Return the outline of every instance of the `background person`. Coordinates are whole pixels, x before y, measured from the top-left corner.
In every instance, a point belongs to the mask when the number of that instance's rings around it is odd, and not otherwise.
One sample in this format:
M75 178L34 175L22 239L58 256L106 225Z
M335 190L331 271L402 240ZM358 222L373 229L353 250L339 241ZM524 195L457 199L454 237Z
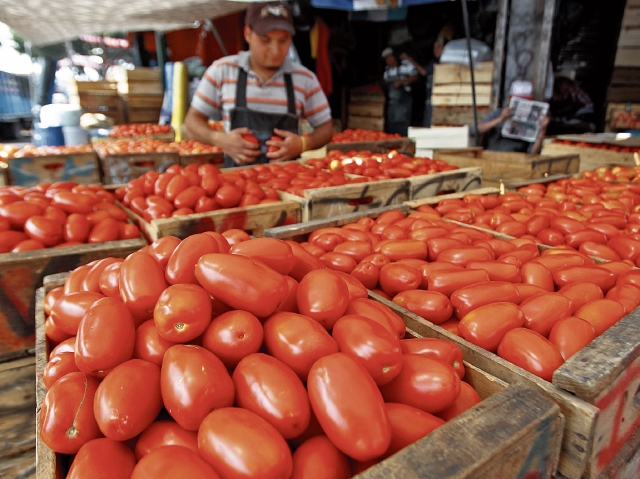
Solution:
M418 78L418 73L414 65L408 60L400 60L395 54L392 48L388 47L382 51L382 57L385 61L387 65L384 72L383 79L386 86L388 100L386 114L386 129L387 133L397 133L406 138L411 121L412 106L411 83L414 83Z
M295 159L305 150L320 148L331 140L333 132L330 108L316 76L308 69L287 59L287 54L295 31L290 8L286 3L278 2L252 3L246 11L244 34L249 50L217 60L209 67L199 85L186 116L184 127L186 135L198 141L221 147L225 152L225 167ZM307 137L299 137L299 119L304 116L315 130ZM223 120L226 131L212 131L208 126L208 119ZM242 136L252 134L260 141L258 145ZM269 140L274 135L282 140Z

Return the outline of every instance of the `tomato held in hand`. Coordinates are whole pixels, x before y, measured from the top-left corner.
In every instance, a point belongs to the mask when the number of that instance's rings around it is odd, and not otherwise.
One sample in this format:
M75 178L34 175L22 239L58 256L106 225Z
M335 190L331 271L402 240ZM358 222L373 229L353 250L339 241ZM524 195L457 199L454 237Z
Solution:
M140 460L136 465L130 479L167 479L178 478L201 479L219 479L220 477L209 464L205 461L195 452L181 445L163 445L152 451Z
M313 365L309 373L307 384L311 406L322 428L330 439L342 452L359 461L366 461L382 455L388 448L391 438L391 429L381 393L366 369L358 361L343 353L336 353L320 359Z
M136 459L131 449L119 441L115 441L107 438L98 438L85 443L80 449L74 459L66 479L83 479L87 477L91 477L97 479L130 479L131 475L136 463Z
M564 361L561 355L550 342L538 333L525 328L515 328L505 334L497 350L497 354L501 357L515 364L547 381L551 382L554 371L560 367Z

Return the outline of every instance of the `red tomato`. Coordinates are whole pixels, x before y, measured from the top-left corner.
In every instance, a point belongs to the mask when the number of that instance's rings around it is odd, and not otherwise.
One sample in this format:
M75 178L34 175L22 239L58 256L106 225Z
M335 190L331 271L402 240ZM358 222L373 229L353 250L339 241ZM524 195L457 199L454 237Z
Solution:
M282 275L288 275L293 268L294 264L294 256L290 245L283 241L278 239L264 237L266 238L257 238L236 244L230 248L230 254L237 254L253 258L261 261Z
M95 418L92 407L98 386L98 382L81 372L72 372L59 379L47 393L41 408L39 420L40 426L39 434L43 442L54 451L63 454L76 454L82 445L93 439L100 437L101 433Z
M596 336L593 326L588 322L580 318L569 316L556 322L551 331L548 339L558 350L565 361L592 341Z
M165 236L155 241L149 245L148 254L152 256L157 262L164 270L173 252L181 242L180 239L174 236Z
M350 467L348 457L343 453L330 441L326 435L318 435L307 440L300 445L295 451L293 455L293 469L290 479L323 479L327 478L338 479L347 479L352 476Z
M560 288L586 279L600 287L604 294L616 284L616 275L610 271L604 268L596 266L569 266L556 270L552 273L555 284Z
M72 213L65 219L63 234L65 241L75 241L86 242L90 232L90 225L85 215L77 213Z
M482 400L474 388L469 384L463 381L462 380L460 393L451 406L439 412L437 416L446 421L448 421L456 417L477 404Z
M133 355L133 359L142 359L161 367L164 355L169 348L175 344L161 336L158 331L153 320L148 320L139 326L136 331L136 337Z
M60 331L71 336L76 336L79 324L87 310L98 300L104 298L102 294L86 291L79 291L74 293L64 294L56 301L52 307L50 316L53 323Z
M219 253L218 244L214 238L209 235L203 234L195 234L184 239L181 243L176 246L168 260L165 272L166 281L170 284L188 283L195 284L199 284L196 278L195 271L195 265L202 256L209 253Z
M138 461L153 451L162 446L171 445L176 445L185 447L198 454L197 433L192 431L188 431L181 427L175 422L168 420L160 420L153 423L141 434L136 443L135 448L135 456Z
M235 185L228 183L223 183L217 190L214 196L214 198L221 208L230 208L238 206L242 198L243 194L242 190Z
M199 346L178 344L168 349L165 355L162 365L160 387L165 408L181 427L191 431L196 431L207 414L214 409L227 407L233 405L234 391L233 383L222 361L209 351Z
M153 318L153 310L158 299L167 286L164 273L157 261L150 255L140 252L136 252L129 255L123 262L120 270L119 285L122 301L131 313L136 327L145 321Z
M49 316L52 307L55 303L64 293L64 289L61 285L48 291L45 296L44 301L44 311L46 316Z
M185 343L194 339L203 333L211 321L212 307L210 296L201 286L193 284L175 284L165 289L158 299L154 309L154 321L159 334L166 339L173 342Z
M626 313L629 313L635 309L640 303L640 288L634 284L628 283L613 287L615 288L609 290L605 298L617 301L624 306Z
M359 264L352 270L350 274L356 279L362 283L367 289L375 289L378 284L379 278L379 269L374 263L364 261Z
M213 319L204 332L202 338L202 346L216 355L228 369L234 369L241 359L251 354L258 352L263 340L263 327L259 320L250 312L236 310L227 312Z
M288 479L292 471L292 459L290 449L286 442L273 426L253 412L240 408L222 408L212 412L205 417L198 431L198 442L200 454L223 478L242 477L250 477L262 479Z
M66 479L82 479L88 477L99 479L129 479L136 463L136 459L131 449L120 442L105 438L98 438L85 443L80 449L74 459Z
M429 273L427 281L428 290L442 293L446 296L451 296L457 290L463 287L471 285L476 283L480 283L489 281L488 273L484 270L470 270L461 268L459 269L450 269L436 270Z
M336 272L326 269L310 271L300 282L297 293L298 306L299 312L317 321L325 327L325 329L330 330L338 319L343 315L349 304L349 291L345 282Z
M14 246L11 252L15 253L42 249L46 248L44 244L37 240L29 239L20 242Z
M202 234L206 234L214 238L218 244L219 252L224 253L228 253L230 250L230 244L227 238L220 233L212 231L207 231ZM234 241L235 245L241 241ZM228 230L231 231L233 230ZM239 230L234 230L237 231Z
M99 278L99 284L100 292L106 296L120 299L121 298L119 286L120 271L123 263L122 261L106 266Z
M356 261L352 257L345 254L334 252L329 252L324 254L318 258L326 267L335 271L340 271L345 273L350 274L356 266Z
M542 264L531 261L523 264L520 270L522 281L524 283L531 284L539 287L548 292L553 292L555 288L552 274L547 267Z
M379 252L387 257L392 262L402 259L410 258L426 260L428 251L425 242L417 240L405 239L407 240L396 240L387 242L380 248Z
M291 246L294 257L294 266L289 275L299 282L305 275L311 271L325 268L324 264L319 259L315 257L298 244L292 241L286 241Z
M264 324L264 343L269 354L287 364L298 376L301 380L306 381L309 370L314 363L322 357L338 352L338 346L335 340L330 336L322 325L308 317L299 314L284 312L278 312L267 319Z
M52 205L56 206L70 214L73 213L88 214L92 212L94 206L98 201L91 195L78 193L74 193L70 191L60 191L53 196Z
M623 259L629 259L635 262L640 256L640 241L627 236L618 235L610 238L606 245L611 248Z
M172 203L177 198L180 193L187 189L190 185L189 180L183 175L176 175L170 179L168 183L164 192L164 198Z
M30 217L43 214L43 210L40 206L24 201L17 201L12 203L0 206L0 218L8 220L12 228L18 230L22 230L26 222Z
M625 307L619 302L609 299L599 299L588 303L575 311L573 315L585 320L591 324L598 336L626 315Z
M25 233L17 231L0 231L0 247L3 247L3 251L7 252L21 242L28 239L28 237Z
M433 291L409 290L401 292L394 297L393 302L419 316L435 324L439 324L450 318L453 312L451 301L444 294Z
M421 285L422 281L422 276L420 271L407 265L399 263L391 263L380 268L379 280L382 290L392 297L403 291L418 289Z
M320 359L313 365L309 373L307 384L310 402L318 421L329 438L342 452L359 461L366 461L382 455L390 445L391 431L382 396L377 386L364 367L358 361L343 353L335 353Z
M451 294L451 302L455 315L460 319L478 307L493 303L497 298L504 302L519 304L521 300L518 290L513 283L508 282L488 281L490 282L479 283L463 287Z
M400 339L404 337L406 330L406 326L400 317L383 304L373 300L363 298L351 301L347 309L345 314L364 316L381 324Z
M27 219L24 225L24 230L30 238L41 242L47 247L53 246L61 242L63 238L63 234L62 225L58 222L43 216L36 215Z
M560 367L564 361L562 357L554 345L542 336L534 331L529 330L525 328L515 328L505 334L497 350L497 354L501 357L547 381L551 382L554 371Z
M548 337L551 330L557 321L563 318L570 316L574 310L574 306L569 298L559 293L544 293L525 300L520 304L520 308L525 317L525 327L537 332L543 336Z
M101 292L100 285L100 278L105 268L112 264L122 263L124 259L110 257L109 258L105 258L96 262L87 273L83 280L82 289L85 291Z
M409 445L417 441L445 423L445 421L420 409L405 404L397 403L385 403L385 407L391 424L391 443L385 454L385 457L394 454Z
M521 279L520 268L516 265L498 262L499 261L474 261L468 263L466 267L471 270L476 269L484 269L488 273L490 281L504 281L514 283L520 283Z
M572 302L572 306L571 314L589 302L598 299L603 299L604 296L601 288L595 284L589 281L579 281L570 284L559 289L558 293L568 298Z
M333 252L345 254L353 258L356 262L360 262L365 258L373 253L373 248L370 242L363 241L349 241L336 246Z
M476 261L485 261L495 259L493 254L484 248L475 246L467 246L469 247L449 248L438 255L437 260L439 262L446 262L466 266L468 263Z
M462 318L459 324L459 332L461 337L491 352L495 352L505 334L510 330L523 326L525 319L523 314L519 307L512 303L502 302L498 302L482 306L472 311Z
M616 283L616 287L624 284L634 284L640 288L640 272L636 269L635 269L622 274L617 278Z
M400 344L403 354L417 354L432 357L443 361L453 367L453 368L461 379L465 376L465 368L463 362L463 353L459 346L448 340L433 338L416 338L414 339L403 339Z
M75 292L82 291L82 287L84 279L86 275L93 265L94 264L89 264L80 266L71 271L67 277L65 281L64 288L64 294Z
M460 378L453 368L448 364L432 357L416 354L403 354L402 359L402 368L399 375L390 382L380 388L386 402L392 402L406 404L432 414L436 413L450 406L460 393Z
M195 452L181 445L162 445L148 454L139 461L136 465L130 479L169 479L174 478L205 479L219 479L220 477L209 464L205 461Z
M46 388L50 389L57 380L69 373L79 371L75 363L74 354L71 352L63 352L52 357L47 363L44 369L42 376L43 381Z
M255 352L240 361L234 371L232 376L236 397L236 405L253 412L267 421L286 439L297 437L305 431L309 424L310 418L310 408L307 393L301 380L285 363L271 356Z
M75 360L79 369L85 373L98 378L104 378L112 369L130 359L133 353L135 342L135 328L132 316L122 302L114 298L101 298L91 305L80 321L76 337L75 354Z

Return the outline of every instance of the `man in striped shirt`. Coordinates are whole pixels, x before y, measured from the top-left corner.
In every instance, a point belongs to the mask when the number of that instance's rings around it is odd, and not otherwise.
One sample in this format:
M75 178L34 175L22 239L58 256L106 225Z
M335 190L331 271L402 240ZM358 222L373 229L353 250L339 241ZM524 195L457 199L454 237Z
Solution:
M320 148L330 141L333 133L330 107L315 75L303 66L292 62L286 58L294 32L291 10L287 4L278 2L265 3L253 3L249 6L245 19L244 35L250 50L219 59L209 67L199 85L185 120L185 133L196 140L221 147L225 152L225 166L235 166L260 162L294 160L305 150ZM304 116L315 130L307 137L301 137L298 133L298 121ZM208 128L208 118L224 121L225 132L213 131ZM251 137L246 135L253 135L259 143L255 143Z

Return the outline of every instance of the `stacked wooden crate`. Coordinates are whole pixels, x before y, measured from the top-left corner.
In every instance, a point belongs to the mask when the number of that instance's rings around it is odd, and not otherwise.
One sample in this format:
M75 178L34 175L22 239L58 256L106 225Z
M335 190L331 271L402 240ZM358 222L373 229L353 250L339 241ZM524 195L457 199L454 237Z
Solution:
M164 95L164 88L160 74L160 70L151 68L137 68L133 70L128 70L122 69L115 72L114 77L117 81L118 88L118 92L121 96L126 110L128 123L144 123L148 122L157 123L159 118Z
M352 89L350 93L350 99L348 107L348 127L353 129L360 128L378 131L384 131L384 112L385 98L382 90L377 87L364 87L356 89Z
M434 68L434 76L431 100L432 108L432 125L438 126L473 125L473 106L471 80L471 72L469 67L461 64L437 64ZM493 62L483 62L475 65L474 72L477 116L479 120L488 113L491 100L491 87L493 68Z
M117 89L117 83L113 81L75 81L69 86L70 103L79 104L83 109L85 113L100 113L114 120L115 124L125 123L125 115Z

